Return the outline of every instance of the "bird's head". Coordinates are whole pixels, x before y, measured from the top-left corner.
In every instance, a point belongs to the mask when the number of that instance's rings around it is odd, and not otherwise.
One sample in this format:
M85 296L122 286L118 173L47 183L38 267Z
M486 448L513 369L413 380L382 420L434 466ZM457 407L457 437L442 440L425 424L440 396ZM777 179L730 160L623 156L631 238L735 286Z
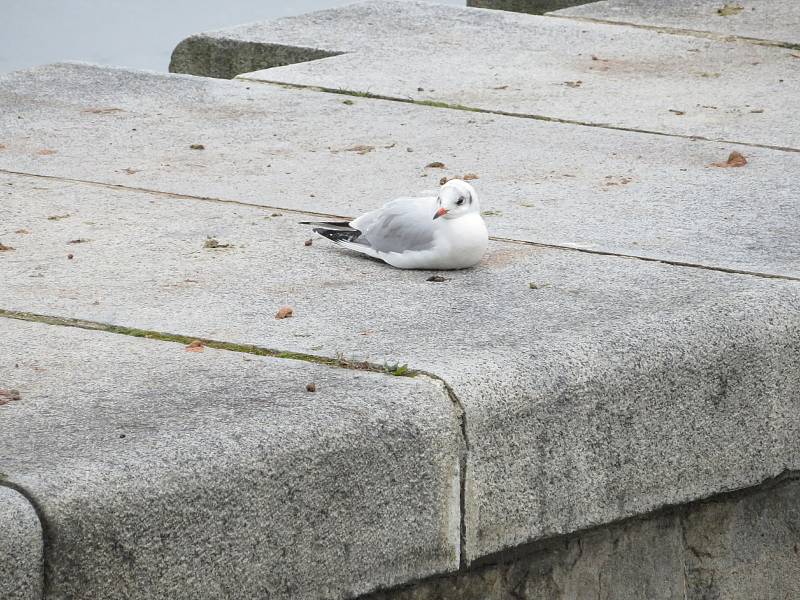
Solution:
M477 194L472 185L460 179L453 179L448 181L441 187L437 196L437 209L433 217L435 219L441 217L447 219L453 219L473 213L479 213L480 211Z

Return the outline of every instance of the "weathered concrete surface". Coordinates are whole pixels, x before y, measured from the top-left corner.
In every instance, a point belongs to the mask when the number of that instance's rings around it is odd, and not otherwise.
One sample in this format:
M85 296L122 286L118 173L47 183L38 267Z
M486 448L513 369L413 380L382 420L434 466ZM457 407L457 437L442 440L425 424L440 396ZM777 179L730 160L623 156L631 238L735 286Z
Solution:
M16 491L0 484L0 598L7 600L38 600L42 599L43 567L42 563L43 547L43 539L41 525L34 509L27 499ZM3 462L5 446L5 432L3 427L0 431L0 462ZM0 481L6 477L0 472Z
M467 0L467 6L477 8L484 8L519 12L531 14L542 14L552 11L563 9L586 2L586 0Z
M800 63L787 49L674 35L659 35L651 31L541 16L445 6L411 1L376 1L274 22L247 25L205 34L210 49L222 40L309 47L347 53L340 56L245 74L247 79L315 86L472 107L707 138L800 148L800 131L791 99L800 94ZM199 38L193 43L200 63L205 60ZM432 33L431 23L445 24Z
M311 353L411 365L443 376L465 407L469 450L466 474L466 557L471 560L498 550L757 483L798 464L800 416L800 284L498 242L478 269L449 273L444 283L427 282L428 272L402 272L337 250L320 240L304 247L309 231L295 223L304 216L271 216L271 210L20 177L5 177L2 186L8 229L31 231L2 240L17 249L0 255L6 284L0 289L0 307L80 318ZM294 318L275 321L274 312L284 303L295 307ZM203 248L208 235L229 248Z
M553 14L560 16L589 18L613 22L686 30L703 31L758 39L800 46L800 7L795 0L745 0L739 1L701 0L654 2L647 0L604 0L558 10Z
M795 173L800 172L800 154L448 110L296 90L286 90L258 84L150 74L78 65L57 65L0 77L0 168L228 199L287 208L353 216L372 209L387 199L437 187L440 177L474 173L491 233L495 236L736 269L800 277L800 210ZM738 147L750 162L743 168L711 168ZM445 162L447 169L424 168L433 161ZM201 142L205 150L189 148Z
M182 345L0 318L0 379L19 388L22 400L1 406L2 432L0 471L36 501L47 522L47 599L342 598L458 567L458 463L460 435L450 398L431 380L396 377L222 351L186 352ZM130 290L137 283L119 271L110 285ZM157 245L160 234L154 231L142 244ZM198 315L204 310L199 299L190 301ZM116 248L124 253L127 242L118 236ZM91 283L79 277L72 281L77 288ZM309 382L316 382L316 393L306 391ZM96 240L90 244L101 246L116 242Z
M661 513L533 546L511 561L476 569L470 572L420 583L405 589L375 594L363 600L560 600L591 598L602 600L708 600L714 598L729 600L782 600L800 597L800 561L797 556L800 543L800 485L795 477L785 482L674 509Z

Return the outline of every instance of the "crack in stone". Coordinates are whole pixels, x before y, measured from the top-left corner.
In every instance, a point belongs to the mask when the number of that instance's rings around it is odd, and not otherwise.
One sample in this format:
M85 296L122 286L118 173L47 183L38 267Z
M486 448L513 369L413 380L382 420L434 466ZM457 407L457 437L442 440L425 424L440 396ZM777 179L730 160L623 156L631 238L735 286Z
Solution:
M726 34L709 31L653 25L591 17L564 15L550 13L543 15L547 17L573 21L595 23L640 29L671 35L677 35L707 39L724 42L740 42L758 45L796 50L800 49L800 44L732 34Z
M0 168L0 174L35 178L88 185L110 189L138 192L159 196L179 199L200 201L248 207L270 211L282 211L305 216L326 217L347 219L351 217L325 213L295 209L272 205L256 204L233 199L179 193L134 186L54 175L50 175L5 169Z
M596 255L638 260L664 264L674 266L756 277L768 279L774 279L800 282L800 278L787 275L760 272L694 263L669 259L627 254L593 249L589 249L553 244L492 236L490 239L507 243L528 245L538 247Z

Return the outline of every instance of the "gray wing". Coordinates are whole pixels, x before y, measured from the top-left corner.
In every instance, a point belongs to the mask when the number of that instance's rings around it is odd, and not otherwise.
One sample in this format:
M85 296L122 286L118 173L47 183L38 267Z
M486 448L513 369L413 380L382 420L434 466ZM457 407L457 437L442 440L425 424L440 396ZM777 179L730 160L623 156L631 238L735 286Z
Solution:
M435 196L422 198L401 198L390 202L380 209L365 214L350 223L352 227L359 230L362 234L354 241L367 245L380 252L422 251L433 247L435 222L433 218L436 208Z

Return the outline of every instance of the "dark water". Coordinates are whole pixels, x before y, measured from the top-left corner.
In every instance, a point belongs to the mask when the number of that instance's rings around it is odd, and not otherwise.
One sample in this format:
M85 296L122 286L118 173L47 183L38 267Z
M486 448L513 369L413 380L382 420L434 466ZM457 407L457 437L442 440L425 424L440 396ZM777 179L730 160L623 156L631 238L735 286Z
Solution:
M182 39L192 33L255 21L275 18L348 4L353 0L103 0L0 0L0 73L52 62L72 60L166 72L172 48ZM437 0L444 4L465 5L464 0Z

